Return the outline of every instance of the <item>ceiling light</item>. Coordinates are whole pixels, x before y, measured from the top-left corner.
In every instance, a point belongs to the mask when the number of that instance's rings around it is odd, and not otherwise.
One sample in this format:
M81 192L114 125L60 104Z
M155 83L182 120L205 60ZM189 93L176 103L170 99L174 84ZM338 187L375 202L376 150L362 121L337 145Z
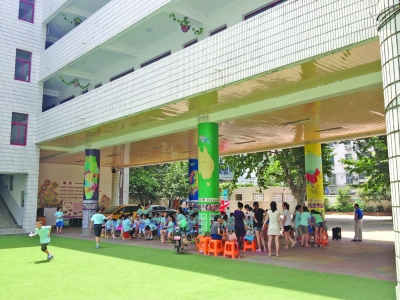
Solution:
M148 32L152 32L154 30L151 28L146 28L145 31Z
M305 118L307 119L303 119L292 121L282 123L282 125L293 125L295 124L307 122L313 120L310 118Z

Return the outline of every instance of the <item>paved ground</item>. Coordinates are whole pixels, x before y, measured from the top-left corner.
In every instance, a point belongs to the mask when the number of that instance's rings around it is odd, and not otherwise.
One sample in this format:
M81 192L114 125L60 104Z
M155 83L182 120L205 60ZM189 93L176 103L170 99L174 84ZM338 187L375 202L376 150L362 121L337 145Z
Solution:
M396 281L396 272L393 225L391 217L377 217L365 216L363 226L363 242L351 242L353 235L353 216L330 215L326 217L329 227L329 234L330 238L328 247L316 248L307 248L296 246L288 250L283 250L282 247L284 240L280 239L281 250L280 257L269 257L265 252L259 253L245 252L241 251L241 260L263 264L269 264L321 272L341 274L357 276L392 281ZM142 246L145 252L145 247L150 247L168 250L173 256L173 248L172 244L161 244L159 240L147 241L142 239L125 241L120 239L102 238L101 242L114 243L121 243L129 245ZM65 228L62 236L69 237L87 239L92 239L94 245L94 236L90 235L82 235L82 228ZM331 239L332 227L342 227L342 239L337 241ZM193 245L189 245L185 251L187 253L197 254Z

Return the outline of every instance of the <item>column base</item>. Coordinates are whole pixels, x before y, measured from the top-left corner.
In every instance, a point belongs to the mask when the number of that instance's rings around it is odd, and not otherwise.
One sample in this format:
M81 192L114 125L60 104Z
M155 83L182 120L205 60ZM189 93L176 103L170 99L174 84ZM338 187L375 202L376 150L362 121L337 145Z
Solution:
M82 232L81 235L91 235L93 234L93 230L92 230L88 228L82 228Z

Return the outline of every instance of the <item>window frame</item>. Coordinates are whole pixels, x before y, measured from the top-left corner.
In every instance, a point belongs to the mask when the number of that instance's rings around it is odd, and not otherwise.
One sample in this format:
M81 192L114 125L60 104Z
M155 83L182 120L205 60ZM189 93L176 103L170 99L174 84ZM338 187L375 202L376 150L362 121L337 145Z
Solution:
M142 68L154 63L167 57L171 55L171 50L169 50L165 52L147 61L143 62L140 66L140 68Z
M123 77L129 74L134 72L135 70L135 68L130 68L132 69L129 69L112 77L110 78L110 82L111 82L118 79Z
M102 82L99 83L95 85L94 84L94 89L100 88L102 86Z
M257 15L274 7L288 0L278 0L276 1L271 3L267 5L261 7L248 13L244 15L243 16L243 21L247 20Z
M30 82L31 76L32 55L32 52L27 51L19 49L16 49L15 67L14 70L14 80L16 80L24 82ZM28 76L28 80L24 80L22 76L22 79L16 77L16 71L17 61L19 61L23 63L22 72L23 75L23 70L25 66L25 64L27 64L29 65ZM24 52L29 54L30 56L30 61L27 61L23 59L21 59L17 57L17 52L19 51Z
M75 95L71 95L73 96L70 96L64 99L59 102L60 105L69 101L75 98Z
M187 48L197 43L198 43L198 38L194 38L196 39L193 39L190 41L184 44L183 45L183 49Z
M25 123L13 121L11 120L10 142L10 145L17 146L26 146L27 142L28 124L28 119L29 115L27 114L15 112L12 112L12 114L24 115L26 116L26 120ZM12 126L14 125L18 125L18 133L16 138L17 142L14 142L11 140L12 136ZM20 127L25 127L25 133L24 140L23 144L18 143L20 136Z
M26 17L26 11L25 9L25 15L24 13L25 19L19 17L19 9L18 12L18 19L23 21L28 22L33 24L34 22L35 5L35 1L33 0L31 2L28 0L19 0L19 8L20 10L21 2L25 3L25 5L32 5L32 21L27 20Z
M213 36L227 29L227 24L225 24L209 32L209 37Z

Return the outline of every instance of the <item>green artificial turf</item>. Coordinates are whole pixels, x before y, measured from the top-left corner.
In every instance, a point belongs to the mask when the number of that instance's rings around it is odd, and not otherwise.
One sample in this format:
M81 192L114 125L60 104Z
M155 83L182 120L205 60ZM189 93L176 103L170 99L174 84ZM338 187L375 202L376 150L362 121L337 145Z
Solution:
M340 299L395 299L395 282L385 281L341 275L314 272L282 267L187 253L177 254L170 250L165 250L101 242L101 249L96 249L93 241L53 236L49 248L56 258L48 263L45 254L41 252L38 237L13 236L7 237L2 236L0 240L0 273L1 299L38 299L42 300L51 299L173 299L270 299L305 299L309 300Z

